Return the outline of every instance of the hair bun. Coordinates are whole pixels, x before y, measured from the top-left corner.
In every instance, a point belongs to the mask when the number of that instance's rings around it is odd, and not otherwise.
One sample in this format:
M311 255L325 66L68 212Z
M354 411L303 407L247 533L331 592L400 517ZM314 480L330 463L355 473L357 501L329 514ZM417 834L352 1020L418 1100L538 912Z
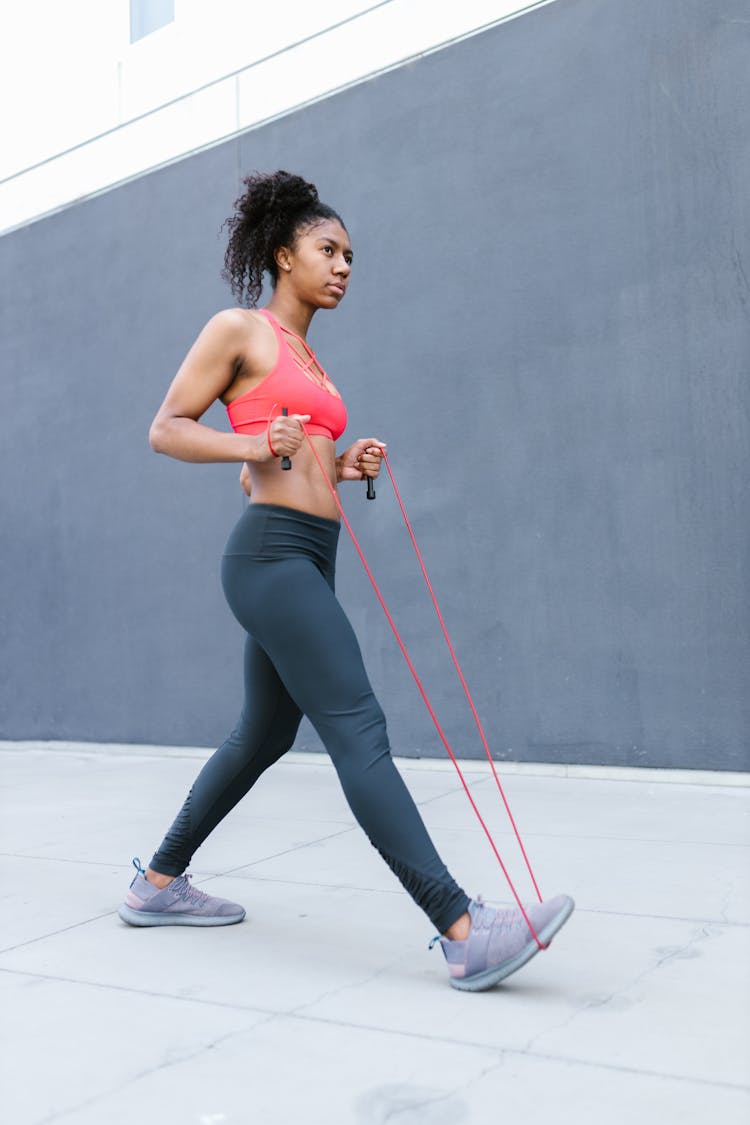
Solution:
M315 185L305 180L301 176L283 171L278 171L272 175L275 204L280 207L291 210L301 210L313 206L319 202L319 195Z
M273 173L259 173L245 177L242 181L246 188L245 195L234 204L241 210L244 217L257 224L272 212L285 212L289 214L313 207L320 201L316 186L300 176L283 170L279 170Z

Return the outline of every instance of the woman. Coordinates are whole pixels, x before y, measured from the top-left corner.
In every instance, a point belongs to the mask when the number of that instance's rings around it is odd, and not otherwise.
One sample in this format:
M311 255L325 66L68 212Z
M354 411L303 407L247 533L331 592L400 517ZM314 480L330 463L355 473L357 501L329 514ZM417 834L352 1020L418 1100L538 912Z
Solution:
M302 715L307 715L328 750L353 813L387 864L440 932L452 986L472 990L487 988L518 968L557 932L574 907L566 896L527 908L534 935L518 909L497 911L469 898L451 877L432 844L417 809L391 758L384 717L370 686L355 635L334 594L335 552L340 523L330 485L377 477L385 445L374 437L358 440L336 457L334 443L346 426L346 410L339 394L305 341L311 318L320 309L335 309L344 298L354 258L347 229L335 211L320 202L315 187L298 176L281 171L245 178L245 194L236 202L223 274L244 307L220 311L204 327L177 373L150 429L152 449L187 462L243 462L241 480L251 500L229 537L222 562L222 584L231 609L246 632L245 703L237 726L199 773L178 816L145 871L135 859L136 875L119 913L131 925L225 925L243 920L243 907L197 890L184 873L196 849L269 767L292 746ZM217 432L199 421L216 398L225 404L234 433ZM274 292L266 308L255 309L267 271Z

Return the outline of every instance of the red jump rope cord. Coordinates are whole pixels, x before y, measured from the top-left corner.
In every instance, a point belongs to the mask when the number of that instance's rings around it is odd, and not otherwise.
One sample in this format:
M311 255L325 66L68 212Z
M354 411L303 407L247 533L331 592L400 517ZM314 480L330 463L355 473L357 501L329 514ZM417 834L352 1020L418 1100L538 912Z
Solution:
M440 738L456 771L473 810L484 832L522 915L539 949L545 949L531 922L489 830L475 802L456 758L432 706L426 692L356 536L346 515L337 492L304 426L302 426L310 448L325 479L342 520L348 532L394 635ZM384 453L387 468L412 540L420 560L420 564L454 661L477 722L479 720L436 601L425 567L394 480L387 455ZM479 723L480 732L518 842L523 854L538 896L542 900L514 820L494 769L484 733Z
M402 516L414 549L456 671L468 702L496 783L533 885L539 901L543 900L522 840L495 766L485 733L474 702L457 657L442 614L439 606L420 550L393 474L388 456L384 453L386 466Z

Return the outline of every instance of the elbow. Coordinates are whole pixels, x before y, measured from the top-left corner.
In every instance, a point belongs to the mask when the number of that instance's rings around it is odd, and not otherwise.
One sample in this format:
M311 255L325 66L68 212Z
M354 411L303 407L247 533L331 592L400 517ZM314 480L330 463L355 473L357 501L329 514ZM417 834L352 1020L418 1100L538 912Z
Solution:
M166 453L166 437L164 424L157 417L151 425L148 436L150 448L157 453Z

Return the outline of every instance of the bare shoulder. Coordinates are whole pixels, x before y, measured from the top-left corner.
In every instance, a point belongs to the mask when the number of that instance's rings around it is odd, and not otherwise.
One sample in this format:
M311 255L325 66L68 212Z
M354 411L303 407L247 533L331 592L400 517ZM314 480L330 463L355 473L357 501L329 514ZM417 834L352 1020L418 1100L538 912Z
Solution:
M223 309L214 314L206 323L201 334L224 340L237 340L250 338L262 330L263 320L256 310L237 307Z
M253 367L257 363L264 363L269 347L269 343L273 341L273 333L267 321L257 310L235 307L221 310L212 316L203 328L201 335L208 344L232 353L245 366Z

